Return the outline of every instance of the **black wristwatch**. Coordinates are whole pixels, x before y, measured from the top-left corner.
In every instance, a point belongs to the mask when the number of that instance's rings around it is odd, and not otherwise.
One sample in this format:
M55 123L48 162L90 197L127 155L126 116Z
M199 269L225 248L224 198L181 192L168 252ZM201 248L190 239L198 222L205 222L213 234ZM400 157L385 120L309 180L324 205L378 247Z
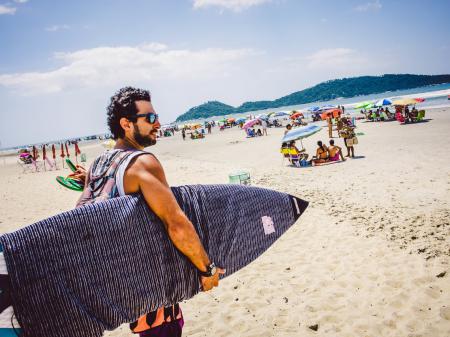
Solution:
M208 267L207 265L207 270L205 272L199 271L199 274L202 276L207 277L211 277L215 275L217 271L217 269L214 263L211 263Z

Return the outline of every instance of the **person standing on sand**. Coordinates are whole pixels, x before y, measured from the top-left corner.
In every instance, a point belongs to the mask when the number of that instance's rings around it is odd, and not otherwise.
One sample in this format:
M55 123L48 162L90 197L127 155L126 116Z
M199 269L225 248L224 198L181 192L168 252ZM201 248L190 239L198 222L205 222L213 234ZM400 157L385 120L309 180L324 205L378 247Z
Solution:
M208 291L219 284L219 274L224 274L225 270L218 268L210 261L193 225L180 208L168 185L162 165L152 153L143 151L145 147L155 145L160 127L159 119L152 106L149 91L128 87L121 89L112 97L107 110L107 120L111 133L116 141L115 149L105 152L95 159L86 175L84 190L78 202L76 207L128 194L141 193L148 205L163 222L170 239L177 249L187 257L198 270L199 278L203 291ZM130 329L142 337L163 336L181 337L184 322L180 306L176 304L166 308L160 308L139 318L136 322L130 323Z
M329 115L327 118L328 129L329 137L329 138L333 138L332 131L332 117Z
M267 132L267 121L263 119L261 120L262 130L263 128L262 135L268 136L266 135L268 135Z
M186 137L186 132L184 127L182 130L182 135L183 141L184 141Z

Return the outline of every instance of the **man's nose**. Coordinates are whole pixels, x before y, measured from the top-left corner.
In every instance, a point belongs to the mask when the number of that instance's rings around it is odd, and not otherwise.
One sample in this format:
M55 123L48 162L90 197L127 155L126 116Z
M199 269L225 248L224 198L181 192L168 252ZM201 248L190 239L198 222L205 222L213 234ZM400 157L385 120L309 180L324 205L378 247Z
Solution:
M159 129L161 126L160 121L159 123L159 119L157 119L154 125L155 128Z

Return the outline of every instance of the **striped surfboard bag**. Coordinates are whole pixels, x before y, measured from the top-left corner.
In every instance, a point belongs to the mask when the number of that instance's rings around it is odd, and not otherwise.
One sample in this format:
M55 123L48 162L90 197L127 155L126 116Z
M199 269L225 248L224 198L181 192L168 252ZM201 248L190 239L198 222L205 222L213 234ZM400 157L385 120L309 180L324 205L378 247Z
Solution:
M168 237L163 223L148 207L141 195L131 195L81 207L57 215L0 237L11 285L12 304L18 321L25 337L94 337L100 337L105 330L113 330L123 323L134 321L145 313L189 299L199 292L199 280L197 271L187 258L176 249ZM171 188L178 202L194 225L204 246L210 257L218 266L227 269L225 277L244 267L263 253L292 225L307 207L307 202L289 195L266 189L233 185L191 185Z

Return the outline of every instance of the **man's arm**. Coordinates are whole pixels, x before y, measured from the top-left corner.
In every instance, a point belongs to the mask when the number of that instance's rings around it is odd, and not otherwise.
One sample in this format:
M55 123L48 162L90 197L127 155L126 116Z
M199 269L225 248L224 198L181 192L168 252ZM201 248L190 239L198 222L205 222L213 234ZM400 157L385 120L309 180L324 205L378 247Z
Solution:
M194 227L190 221L179 206L167 183L163 169L159 162L155 157L148 155L141 155L133 162L125 172L124 183L125 194L140 192L142 193L147 203L157 216L161 219L165 226L170 239L178 250L188 257L197 269L204 272L211 263ZM218 276L224 272L221 270L212 277L208 278L205 285L205 278L202 279L204 289L208 290L218 283Z

